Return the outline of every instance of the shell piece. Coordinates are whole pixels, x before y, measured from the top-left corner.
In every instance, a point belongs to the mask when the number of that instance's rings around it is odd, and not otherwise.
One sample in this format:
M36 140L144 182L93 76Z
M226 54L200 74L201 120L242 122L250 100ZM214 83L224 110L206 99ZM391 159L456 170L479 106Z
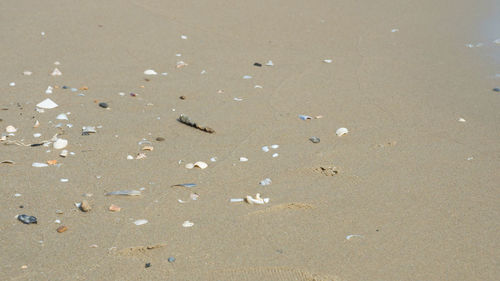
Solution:
M299 118L302 120L309 120L314 119L310 116L306 115L299 115Z
M194 183L186 183L184 184L178 184L172 185L172 187L176 187L177 186L182 187L186 187L190 188L192 187L196 187L196 184Z
M195 224L194 223L189 221L186 221L181 225L186 228L191 227Z
M347 128L342 128L344 127L337 129L336 133L339 137L343 135L348 133L349 132Z
M68 230L69 229L65 226L61 226L56 229L56 230L58 233L62 233Z
M325 59L322 61L329 64L332 63L332 60L330 59Z
M320 142L320 138L314 136L308 139L313 143L319 143Z
M232 203L244 202L246 200L242 198L231 198L230 201Z
M199 161L195 163L194 164L195 167L199 167L200 169L204 169L208 167L208 164L204 162L200 161Z
M264 146L260 149L262 149L262 151L267 152L269 151L269 147L268 146Z
M144 219L141 219L134 221L134 224L140 226L138 225L143 225L149 222L147 221L149 220Z
M68 150L62 150L60 154L58 155L62 157L67 157L68 155Z
M56 118L58 120L69 120L66 114L64 113L59 114Z
M6 127L6 132L9 133L15 133L17 130L14 126L10 125Z
M17 219L25 224L37 224L37 219L36 217L23 214L17 216Z
M244 157L240 157L239 161L240 159L240 162L247 162L248 160L248 158Z
M193 163L189 163L185 165L185 168L189 169L193 169L194 168L194 164Z
M47 160L46 164L47 163L49 165L56 165L57 164L57 160L53 159L55 160Z
M62 74L62 72L57 68L55 68L51 74L53 76L61 76Z
M51 109L59 106L53 101L49 98L46 99L36 105L38 107L44 109Z
M278 146L280 145L275 144L271 145L271 148L273 149L277 149L280 147Z
M105 195L107 196L116 195L133 196L137 196L141 195L141 192L137 190L118 190L120 191L115 191L106 193Z
M65 148L68 144L68 140L64 139L57 139L53 144L54 149L61 149Z
M149 69L147 70L145 70L144 73L146 75L157 75L157 72L155 70Z
M269 202L269 198L261 198L260 193L257 193L254 199L251 195L249 195L245 197L246 202L250 204L258 204L262 205L267 203Z
M141 149L144 151L153 151L154 147L152 146L145 146Z
M32 162L32 167L36 167L39 168L44 167L48 167L48 164L44 163L34 162L33 164Z
M80 208L81 211L85 212L89 212L91 209L91 207L87 200L83 200L80 204L79 208Z
M266 186L271 184L272 182L273 181L269 178L267 178L263 180L258 183L262 186Z
M122 208L116 205L113 204L109 206L109 211L114 212L119 212L121 209Z

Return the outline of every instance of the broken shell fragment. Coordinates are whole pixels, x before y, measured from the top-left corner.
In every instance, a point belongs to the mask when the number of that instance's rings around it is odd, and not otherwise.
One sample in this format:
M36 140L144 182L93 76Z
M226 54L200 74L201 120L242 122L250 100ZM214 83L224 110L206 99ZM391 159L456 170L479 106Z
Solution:
M121 209L122 208L116 205L112 204L111 206L110 204L109 211L114 212L119 212Z
M137 196L141 195L141 192L137 190L118 190L120 191L115 191L106 193L105 195L107 196L116 195L133 196Z
M38 107L44 109L50 109L54 108L58 106L55 102L48 98L44 100L36 105Z
M67 157L68 155L68 150L62 150L60 154L58 155L62 157Z
M53 144L54 149L62 149L66 147L68 143L68 140L64 139L57 139Z
M349 132L347 128L339 128L339 130L338 128L336 132L337 136L341 137L339 136L341 136L348 133Z
M269 202L269 198L262 198L260 197L260 193L257 193L254 199L251 195L249 195L245 197L246 202L250 204L261 204L259 205L265 204Z
M39 168L44 167L48 167L48 164L44 163L34 162L33 164L32 162L32 167L36 167Z
M141 149L144 151L153 151L154 147L153 149L153 146L145 146Z
M263 180L258 183L262 186L266 186L271 184L272 182L273 181L269 178L267 178Z
M57 164L57 160L48 160L47 163L49 165L56 165Z
M308 139L310 140L310 141L314 143L319 143L320 142L320 138L314 136Z
M194 223L189 221L186 221L181 225L186 228L191 227L195 224Z
M14 126L10 125L6 127L6 132L9 133L15 133L17 130Z
M55 118L58 120L69 120L66 114L62 113L60 114Z
M96 133L96 131L95 126L83 126L82 129L82 135L89 135L91 133Z
M145 70L144 73L146 75L157 75L157 72L155 70L149 69L147 70Z
M141 219L134 221L134 224L140 226L140 225L144 225L144 224L148 223L148 220L144 219Z
M204 162L200 161L199 161L195 163L194 162L194 167L197 167L201 169L204 169L208 167L208 164Z
M17 219L25 224L37 224L37 219L36 217L23 214L17 216Z
M68 230L69 229L65 226L61 226L56 229L56 230L58 233L62 233Z
M299 118L302 120L309 120L314 119L310 116L304 115L299 115Z
M55 68L51 74L53 76L61 76L62 74L62 72L57 68Z
M186 183L184 184L176 184L171 186L171 187L175 187L177 186L182 187L186 187L190 188L192 187L196 187L196 184L194 183Z
M89 212L91 209L91 207L87 200L83 200L80 204L79 209L84 212Z
M137 154L137 155L135 159L140 160L138 159L143 159L147 157L146 154L142 153L141 153Z
M193 163L189 163L185 165L185 168L189 169L193 169L194 168L194 164Z

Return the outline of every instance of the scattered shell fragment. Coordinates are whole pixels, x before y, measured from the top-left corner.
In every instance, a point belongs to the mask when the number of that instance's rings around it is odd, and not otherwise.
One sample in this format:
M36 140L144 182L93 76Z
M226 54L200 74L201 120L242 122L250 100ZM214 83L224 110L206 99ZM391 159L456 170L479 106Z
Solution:
M364 237L361 235L355 234L351 234L353 235L347 235L346 238L348 240L350 240L355 237L362 238Z
M204 162L200 161L199 161L195 163L194 162L194 167L197 167L201 169L204 169L208 167L208 164Z
M65 178L61 178L60 181L61 182L65 183L70 181L68 180L70 179Z
M187 66L189 65L183 61L178 61L176 64L176 68L177 68L179 69L184 67Z
M144 73L146 75L157 75L157 72L155 70L149 69L147 70L145 70Z
M262 149L262 151L267 152L269 151L269 147L268 146L264 146L260 149Z
M310 116L306 115L299 115L299 118L302 120L309 120L314 119Z
M7 126L5 130L6 130L7 133L13 133L17 132L17 130L14 126L10 125L8 126Z
M116 205L113 204L109 206L109 211L114 212L119 212L121 209L122 208Z
M194 168L194 164L193 163L189 163L185 165L185 168L189 169L193 169Z
M274 158L278 157L280 155L277 153L275 153L271 156Z
M15 162L11 160L4 160L0 162L0 164L15 164Z
M143 153L138 153L135 159L139 160L142 159L147 158L147 155Z
M246 196L245 201L250 204L265 204L269 202L269 198L261 198L260 193L257 193L254 199L251 195Z
M54 108L58 106L55 102L48 98L44 100L36 105L38 107L44 109L50 109Z
M243 79L250 79L253 77L249 75L245 75L244 74Z
M244 157L240 157L239 161L240 159L240 162L247 162L248 160L248 158Z
M153 151L154 147L153 149L153 146L145 146L141 149L144 151Z
M310 141L314 143L319 143L320 142L320 138L314 136L308 139L310 140Z
M17 216L17 219L25 224L37 224L37 219L36 217L23 214Z
M190 199L194 201L198 200L199 196L199 194L195 193L191 193L190 195Z
M66 114L64 113L59 114L56 118L58 120L69 120Z
M458 121L461 122L465 122L467 121L463 118L459 118Z
M64 139L57 139L53 144L54 149L61 149L65 148L68 144L68 140Z
M140 226L140 225L144 225L144 224L148 223L148 220L144 219L141 219L134 221L134 224Z
M67 157L68 155L68 150L62 150L60 154L58 155L62 157Z
M33 128L38 128L40 124L41 123L37 120L35 120L35 125L34 123Z
M189 221L186 221L181 225L186 228L191 227L195 224L194 223Z
M349 132L347 128L342 128L344 127L337 129L336 134L336 135L340 137L341 136L348 133Z
M332 60L330 59L325 59L322 61L329 64L332 63Z
M246 200L242 198L231 198L230 201L232 203L244 202Z
M33 164L32 162L32 167L36 167L39 168L44 167L48 167L48 164L44 163L34 162Z
M33 74L32 73L31 71L23 71L23 75L29 76Z
M194 183L186 183L184 184L177 184L170 186L173 187L185 187L190 188L198 186Z
M82 129L82 135L88 135L92 133L96 133L96 131L95 126L83 126Z
M274 66L274 64L272 60L270 60L264 65L269 66Z
M137 190L118 190L120 191L115 191L106 193L105 195L108 196L116 195L133 196L137 196L141 195L141 192Z
M57 164L57 160L48 160L47 163L49 165L56 165Z
M83 200L80 204L79 209L84 212L89 212L91 209L91 207L88 201L87 200Z
M215 133L215 130L212 129L208 127L202 126L192 121L188 116L181 114L179 118L178 117L178 121L189 126L193 127L206 132L209 133Z
M273 181L269 178L267 178L263 180L258 183L262 186L266 186L271 184L272 182Z
M69 229L65 226L61 226L56 229L56 230L58 233L62 233L68 230Z
M29 267L27 265L23 265L22 264L21 269L26 269Z
M62 74L62 72L57 68L56 68L52 71L51 75L54 76L61 76Z
M45 92L47 94L52 94L53 93L53 89L55 89L51 86L48 86Z

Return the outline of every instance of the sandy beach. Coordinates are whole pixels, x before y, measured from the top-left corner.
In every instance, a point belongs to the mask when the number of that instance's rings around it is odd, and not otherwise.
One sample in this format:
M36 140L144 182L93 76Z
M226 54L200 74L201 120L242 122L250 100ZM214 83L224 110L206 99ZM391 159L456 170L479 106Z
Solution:
M495 0L465 1L202 1L116 0L102 1L1 1L0 133L0 280L338 280L500 280L500 21L500 7ZM181 113L216 132L210 133L179 122ZM141 193L137 196L105 195L123 189ZM267 199L251 205L246 198L258 194ZM21 214L36 217L37 223L23 224ZM205 169L185 167L200 160L208 165ZM48 98L58 106L43 109L40 103ZM92 207L88 212L77 206L85 200ZM93 127L94 132L84 133L83 126ZM349 131L340 136L335 133L343 127ZM120 211L109 211L111 204L121 207Z

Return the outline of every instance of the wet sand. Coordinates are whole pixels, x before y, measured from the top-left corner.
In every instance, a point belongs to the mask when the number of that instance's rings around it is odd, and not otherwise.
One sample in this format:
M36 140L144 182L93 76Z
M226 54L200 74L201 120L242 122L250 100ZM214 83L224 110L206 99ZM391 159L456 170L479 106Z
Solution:
M31 143L51 138L56 132L69 141L68 150L75 153L63 159L51 146L0 145L0 160L14 160L15 164L0 164L0 249L0 280L495 280L500 278L499 168L500 136L500 94L491 90L500 86L499 46L492 42L500 36L496 1L461 2L407 1L364 2L338 1L219 2L152 1L105 1L1 1L0 128L13 125L18 131L7 139ZM213 135L175 121L183 113L217 131ZM271 200L263 206L228 201L259 193ZM144 188L140 197L108 197L105 192ZM35 105L48 97L60 106L38 113ZM15 218L19 214L35 215L39 223L26 226ZM209 168L188 170L183 165L200 161L208 162ZM84 214L73 203L88 200L93 210ZM32 163L56 159L60 165L32 168ZM100 126L95 134L81 136L81 126ZM143 152L138 144L143 139L151 140L154 150ZM195 182L196 188L178 188L170 185ZM334 167L337 172L326 176L319 167ZM57 114L69 112L69 122L56 120ZM339 138L334 132L343 126L350 132ZM107 211L111 203L122 207L120 213ZM276 144L280 147L263 153L260 147ZM126 160L142 152L148 156L143 160ZM303 122L298 115L324 116ZM258 185L266 177L273 181L268 187ZM55 66L62 71L62 76L50 76ZM191 191L200 195L197 201L188 200ZM61 224L69 228L64 234L55 231ZM146 69L154 69L159 75L143 75ZM322 141L314 145L308 138L318 136ZM59 86L50 94L44 94L48 86ZM146 225L134 225L137 219L149 220ZM275 66L253 66L271 60ZM182 227L184 220L195 223L191 228ZM109 110L98 106L99 101L109 103ZM74 92L61 87L87 88ZM177 61L189 64L176 69ZM36 119L41 126L32 128ZM55 127L62 122L63 131Z

